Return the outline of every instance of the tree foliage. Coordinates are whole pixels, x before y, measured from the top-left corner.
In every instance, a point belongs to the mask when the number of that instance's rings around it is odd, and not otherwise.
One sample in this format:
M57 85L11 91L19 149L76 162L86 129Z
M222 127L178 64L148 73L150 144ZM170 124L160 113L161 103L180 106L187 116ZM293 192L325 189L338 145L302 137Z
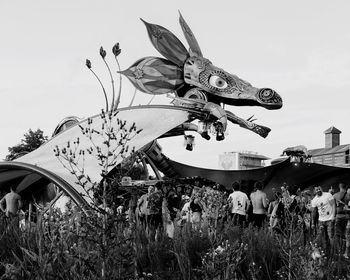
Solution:
M30 128L28 132L24 134L24 138L22 140L21 138L21 143L11 147L8 147L9 154L6 156L5 160L9 160L7 161L13 160L22 155L32 151L38 148L39 147L48 140L48 137L44 135L44 132L38 128L35 132L31 129Z

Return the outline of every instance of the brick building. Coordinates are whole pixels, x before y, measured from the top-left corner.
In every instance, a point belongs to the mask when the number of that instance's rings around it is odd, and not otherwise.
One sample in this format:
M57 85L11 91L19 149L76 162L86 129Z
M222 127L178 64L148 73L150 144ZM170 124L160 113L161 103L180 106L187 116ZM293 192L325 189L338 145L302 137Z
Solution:
M325 131L324 130L325 138L325 147L321 148L308 150L309 155L311 155L314 163L316 163L333 166L342 167L346 167L350 168L350 157L349 152L350 148L350 144L340 145L340 137L341 131L336 128L332 126Z

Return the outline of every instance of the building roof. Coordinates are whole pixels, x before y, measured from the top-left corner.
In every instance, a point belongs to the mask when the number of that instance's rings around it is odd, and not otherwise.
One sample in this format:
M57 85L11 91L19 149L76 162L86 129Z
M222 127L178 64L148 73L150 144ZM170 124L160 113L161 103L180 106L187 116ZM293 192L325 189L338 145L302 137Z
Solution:
M242 157L258 159L262 160L266 160L270 159L270 158L263 155L261 155L255 152L247 151L242 151L238 152Z
M247 151L235 151L231 152L224 152L223 156L224 155L234 154L238 154L243 157L253 158L262 160L266 160L270 159L269 157L262 155L258 154L257 152Z
M312 149L308 150L308 153L312 156L318 156L322 155L339 153L343 153L348 150L350 149L350 144L347 144L343 145L339 145L335 147L331 148L326 148Z
M338 134L342 133L341 131L333 126L324 131L325 134L333 133L334 134Z
M240 153L242 157L251 158L263 160L267 160L270 159L270 158L263 155L255 154L244 153Z

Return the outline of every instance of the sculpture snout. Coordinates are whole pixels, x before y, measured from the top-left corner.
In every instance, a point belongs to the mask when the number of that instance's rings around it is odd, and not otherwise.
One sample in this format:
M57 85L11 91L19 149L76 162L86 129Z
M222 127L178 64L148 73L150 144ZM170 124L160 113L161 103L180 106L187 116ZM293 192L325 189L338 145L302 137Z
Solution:
M270 110L279 109L281 108L283 104L282 99L278 93L271 89L267 88L262 88L258 90L256 94L256 99L259 104L263 107Z

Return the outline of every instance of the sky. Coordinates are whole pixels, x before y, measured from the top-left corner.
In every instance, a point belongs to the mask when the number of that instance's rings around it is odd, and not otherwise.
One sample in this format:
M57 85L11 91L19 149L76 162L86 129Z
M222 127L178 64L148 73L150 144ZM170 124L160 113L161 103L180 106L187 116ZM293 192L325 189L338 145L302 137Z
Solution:
M99 56L99 49L102 45L107 51L107 58L114 74L118 70L111 53L112 46L118 41L122 50L119 60L122 69L126 69L138 59L148 56L161 56L151 45L145 27L139 18L163 26L171 31L188 47L178 22L178 11L180 11L195 35L205 57L211 60L213 64L249 82L257 88L268 87L279 93L284 103L281 109L272 111L257 107L243 107L225 106L226 109L243 118L253 115L257 118L256 123L272 128L266 139L233 124L229 124L225 141L217 142L214 136L209 142L196 135L196 144L192 152L185 150L182 136L160 141L164 154L170 158L188 164L209 168L218 168L219 154L232 151L253 151L271 158L279 157L286 147L304 145L309 149L324 147L324 131L333 125L342 131L340 144L350 144L349 110L350 78L350 3L346 1L232 1L217 0L213 1L157 1L67 1L10 1L0 0L0 126L1 130L0 159L6 158L8 147L18 144L28 130L42 129L49 137L59 122L65 117L74 115L83 119L96 114L105 106L103 94L97 81L85 66L85 60L90 58L94 70L101 78L111 97L110 82L107 70ZM133 87L127 79L123 77L122 86L121 108L129 105L134 91ZM153 96L137 92L134 104L147 104ZM170 102L164 95L152 99L152 104L164 104Z

